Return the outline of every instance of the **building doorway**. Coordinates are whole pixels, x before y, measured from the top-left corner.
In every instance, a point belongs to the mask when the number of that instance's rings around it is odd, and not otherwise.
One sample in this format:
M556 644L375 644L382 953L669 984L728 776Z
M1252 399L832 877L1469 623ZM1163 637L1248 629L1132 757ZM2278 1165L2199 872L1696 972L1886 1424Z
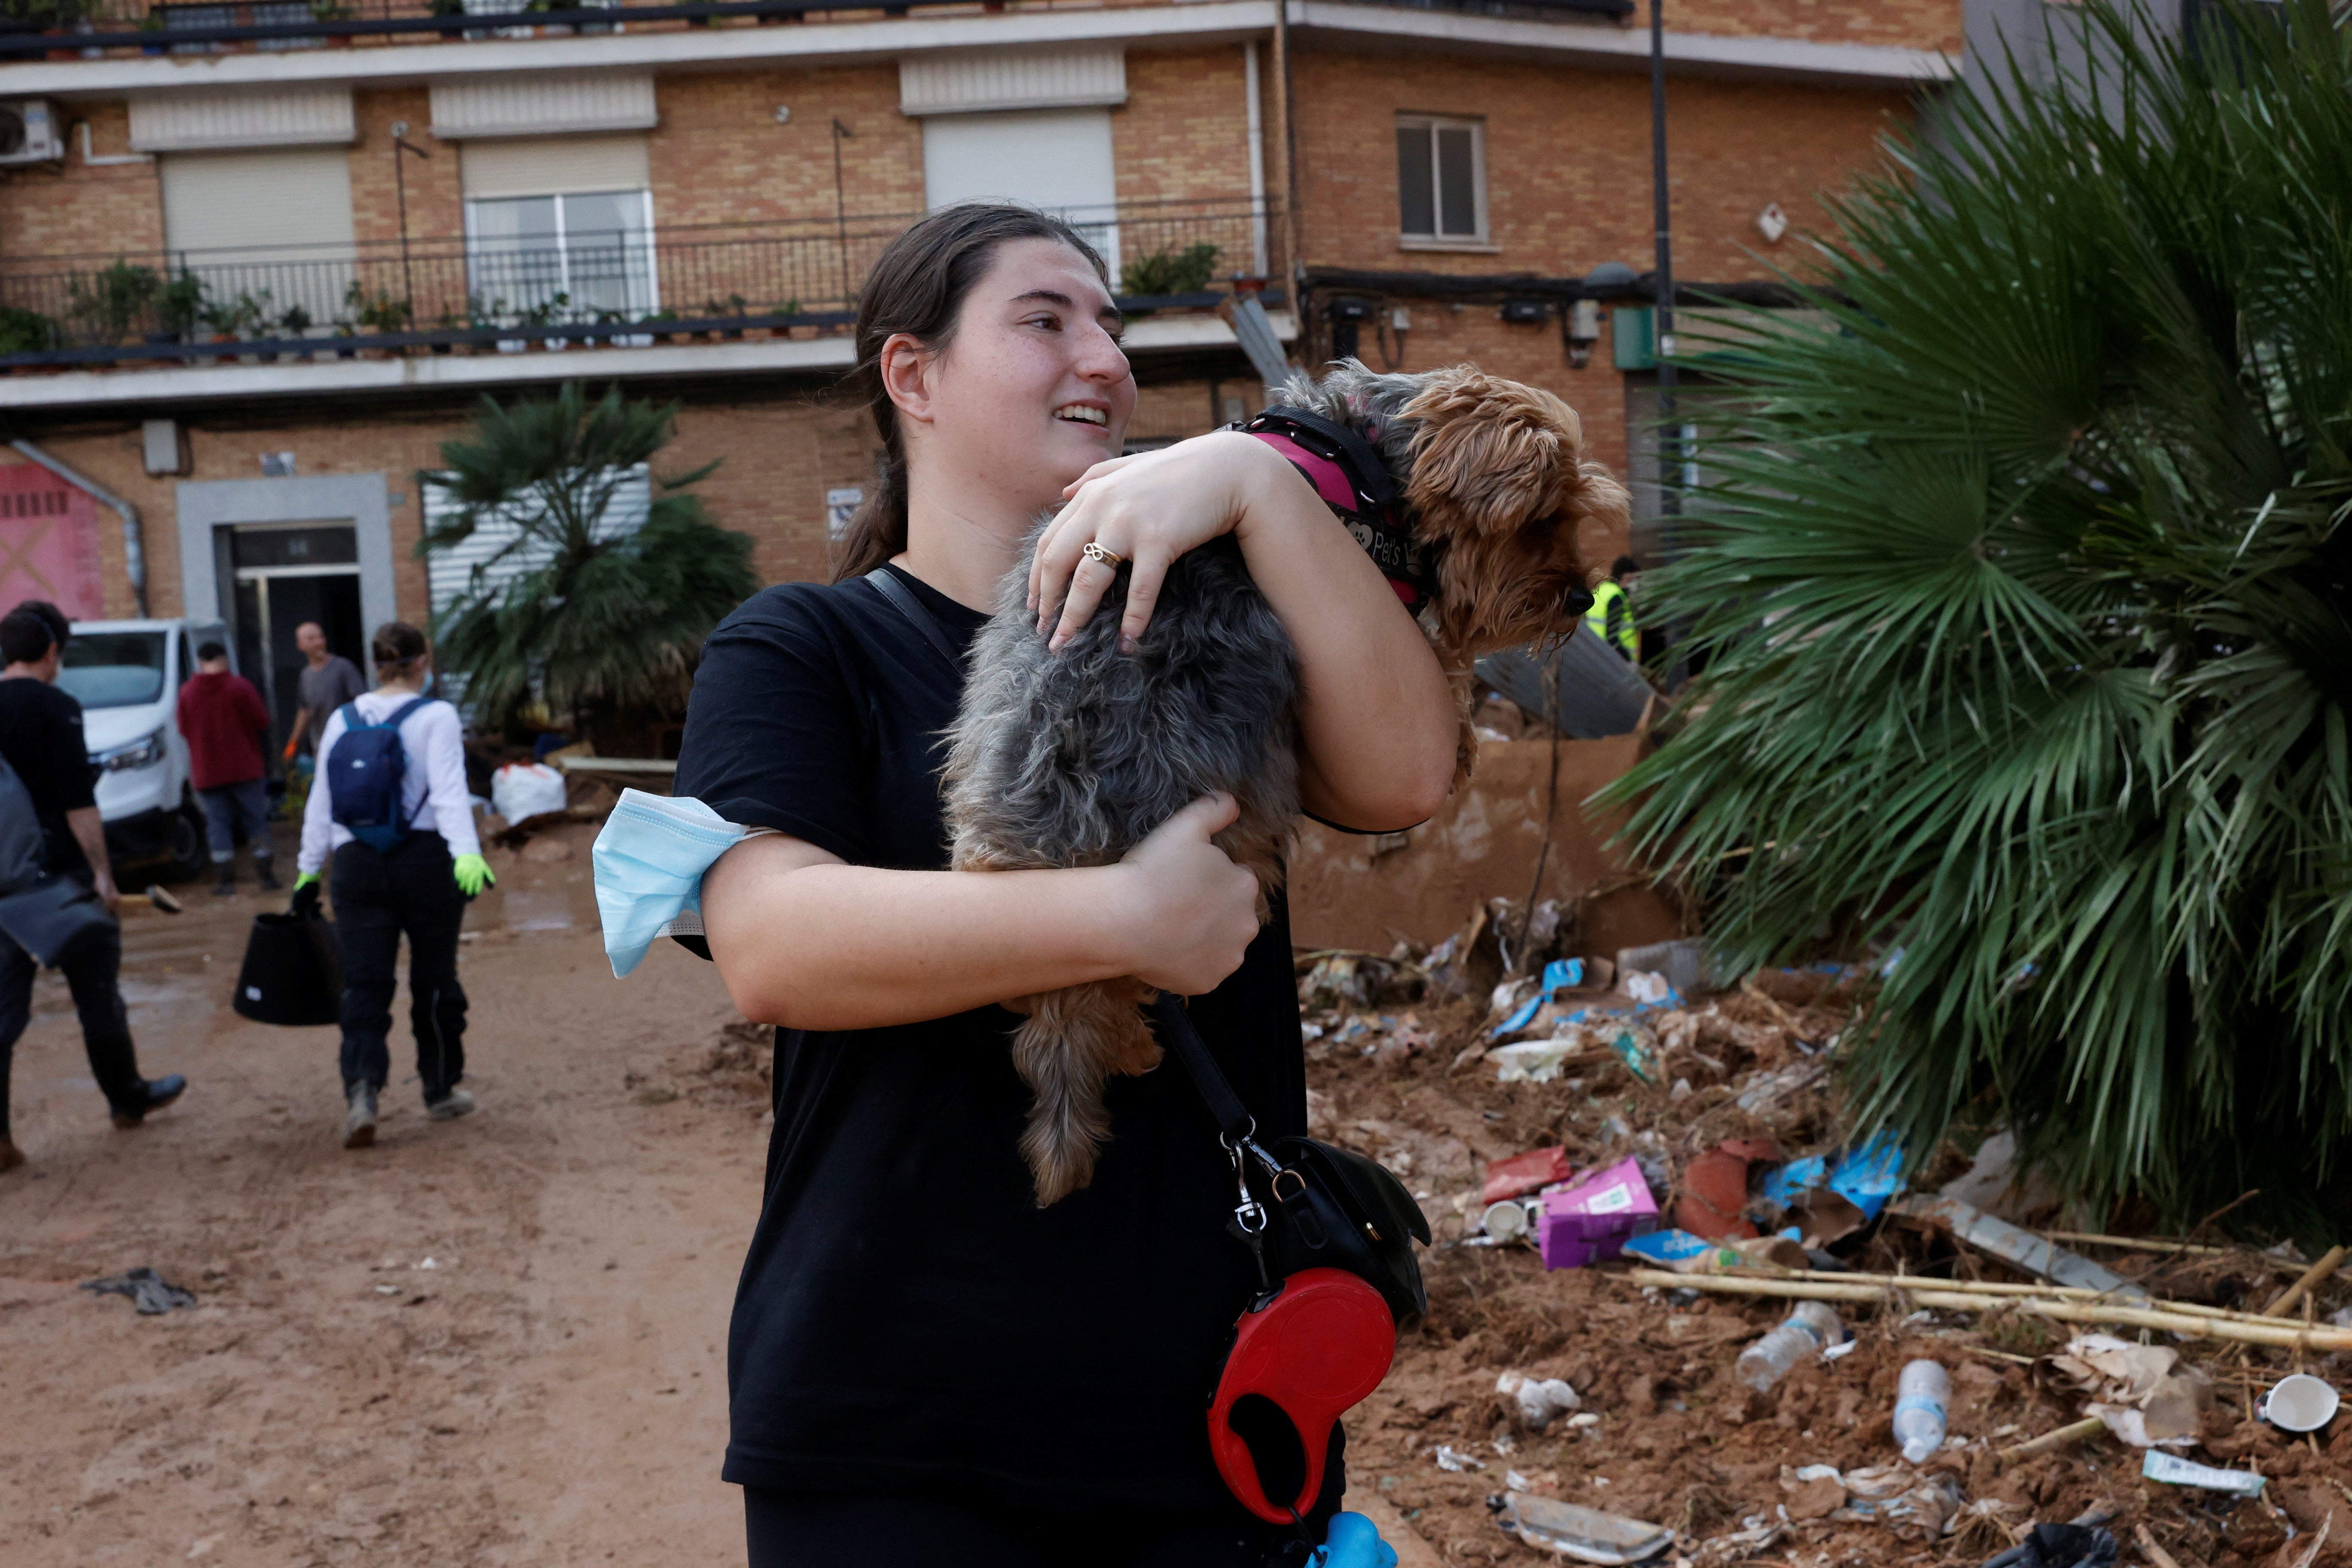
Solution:
M299 705L299 680L308 660L296 644L296 628L307 622L317 622L324 631L330 651L368 668L356 528L350 523L294 522L239 525L216 529L217 581L235 583L230 614L239 668L261 690L272 721L272 752L283 749Z

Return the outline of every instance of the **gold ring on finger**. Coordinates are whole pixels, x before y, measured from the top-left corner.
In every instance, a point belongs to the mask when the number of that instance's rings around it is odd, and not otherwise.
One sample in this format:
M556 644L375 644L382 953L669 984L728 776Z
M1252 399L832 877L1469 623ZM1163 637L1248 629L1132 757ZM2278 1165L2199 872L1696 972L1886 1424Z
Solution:
M1082 553L1086 559L1109 567L1114 570L1126 563L1128 558L1105 547L1097 542L1090 542L1083 547Z

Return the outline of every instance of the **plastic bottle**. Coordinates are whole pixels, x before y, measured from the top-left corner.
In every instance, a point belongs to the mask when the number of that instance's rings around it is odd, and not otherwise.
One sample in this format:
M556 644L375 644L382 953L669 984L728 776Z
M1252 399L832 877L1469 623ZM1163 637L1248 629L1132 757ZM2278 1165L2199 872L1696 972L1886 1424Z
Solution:
M1934 1456L1944 1444L1950 1383L1946 1370L1937 1362L1922 1359L1907 1363L1900 1375L1897 1399L1893 1416L1893 1431L1906 1461L1916 1466Z
M1832 1307L1815 1300L1798 1302L1788 1320L1742 1352L1735 1367L1738 1380L1759 1392L1769 1388L1802 1360L1817 1354L1831 1343L1843 1342L1843 1328Z

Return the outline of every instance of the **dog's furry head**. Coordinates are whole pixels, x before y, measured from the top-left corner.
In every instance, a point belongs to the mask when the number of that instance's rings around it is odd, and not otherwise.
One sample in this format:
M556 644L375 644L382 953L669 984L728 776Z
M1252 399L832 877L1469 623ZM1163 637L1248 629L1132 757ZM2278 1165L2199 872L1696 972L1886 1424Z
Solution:
M1375 373L1355 359L1338 362L1319 383L1297 375L1286 389L1285 400L1370 434L1401 483L1414 539L1439 552L1434 640L1459 668L1489 651L1566 634L1577 624L1563 598L1592 579L1578 537L1588 521L1622 536L1630 495L1601 464L1584 460L1580 422L1573 408L1548 391L1489 375L1468 364L1412 374Z

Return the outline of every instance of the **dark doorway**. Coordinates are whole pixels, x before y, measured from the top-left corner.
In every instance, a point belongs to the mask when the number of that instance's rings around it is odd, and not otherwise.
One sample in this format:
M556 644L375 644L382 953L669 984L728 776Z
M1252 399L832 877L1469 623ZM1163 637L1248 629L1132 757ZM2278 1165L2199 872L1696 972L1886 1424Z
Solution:
M325 633L329 650L367 668L355 531L351 525L247 526L223 531L236 585L234 619L239 669L260 689L272 718L273 753L283 749L299 704L299 686L308 661L297 645L296 632L303 623L317 622Z

